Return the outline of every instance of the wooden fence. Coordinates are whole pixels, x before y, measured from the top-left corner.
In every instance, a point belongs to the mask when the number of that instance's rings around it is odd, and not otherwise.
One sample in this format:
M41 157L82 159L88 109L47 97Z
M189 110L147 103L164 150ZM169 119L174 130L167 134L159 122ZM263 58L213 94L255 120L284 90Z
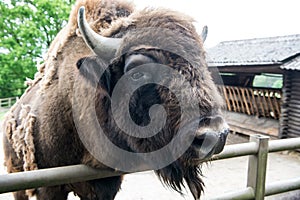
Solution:
M218 88L221 93L225 99L226 103L227 110L235 112L243 113L249 115L254 115L260 117L270 118L278 120L280 117L281 102L282 92L280 89L253 88L238 87L230 86L219 85Z
M20 97L11 97L9 98L4 98L0 99L0 108L3 107L8 108L12 106L19 98Z

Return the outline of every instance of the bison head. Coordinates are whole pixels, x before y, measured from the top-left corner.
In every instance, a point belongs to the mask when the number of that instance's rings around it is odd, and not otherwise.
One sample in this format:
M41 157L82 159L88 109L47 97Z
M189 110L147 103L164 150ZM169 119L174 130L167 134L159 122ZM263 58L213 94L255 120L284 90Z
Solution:
M202 42L191 23L174 12L162 10L145 10L133 16L129 24L121 25L113 30L110 38L103 37L92 30L86 22L83 7L80 7L78 20L79 28L86 43L94 52L95 56L82 58L77 63L80 73L74 84L73 113L76 126L82 141L91 154L101 163L112 168L129 172L154 169L164 182L180 192L185 179L195 199L199 199L203 186L200 176L201 174L200 164L208 160L214 154L220 153L223 149L228 131L228 126L221 115L220 111L222 101L207 69Z

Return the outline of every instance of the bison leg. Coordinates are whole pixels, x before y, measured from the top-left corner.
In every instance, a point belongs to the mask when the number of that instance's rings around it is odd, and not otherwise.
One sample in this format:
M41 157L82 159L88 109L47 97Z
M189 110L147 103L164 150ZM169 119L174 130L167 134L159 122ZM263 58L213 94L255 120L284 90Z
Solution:
M78 183L70 184L70 188L75 194L79 196L81 200L113 200L115 197L120 188L122 180L122 177L112 177L108 178L105 178L91 181Z
M17 157L17 156L14 150L8 140L6 136L7 135L3 135L3 139L4 155L4 161L5 159L4 165L6 166L8 174L9 173L19 172L23 171L23 161ZM17 200L28 200L28 196L27 196L25 191L26 190L22 191L13 192L14 199Z
M122 180L122 177L109 177L111 178L107 178L96 180L90 181L95 190L96 195L98 198L98 200L113 200L115 197L120 188Z
M13 195L15 200L28 200L28 196L26 195L25 191L17 191L19 192L14 192Z
M47 187L39 188L37 191L37 195L36 193L37 200L66 200L68 195L69 191L65 190L65 187L63 186L56 186L54 187Z

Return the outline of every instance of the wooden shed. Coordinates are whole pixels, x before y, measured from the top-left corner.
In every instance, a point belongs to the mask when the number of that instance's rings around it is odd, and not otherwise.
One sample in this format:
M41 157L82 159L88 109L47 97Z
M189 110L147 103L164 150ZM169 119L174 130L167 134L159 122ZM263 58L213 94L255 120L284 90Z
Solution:
M280 124L280 131L281 137L300 137L300 56L297 57L282 65L281 67L284 71L284 81L283 96Z
M226 103L226 107L225 111L226 117L233 131L249 134L261 133L262 134L272 135L279 138L300 136L300 70L299 65L300 61L300 34L285 36L239 40L221 42L216 46L207 50L207 61L214 80L217 84L220 91L223 95Z

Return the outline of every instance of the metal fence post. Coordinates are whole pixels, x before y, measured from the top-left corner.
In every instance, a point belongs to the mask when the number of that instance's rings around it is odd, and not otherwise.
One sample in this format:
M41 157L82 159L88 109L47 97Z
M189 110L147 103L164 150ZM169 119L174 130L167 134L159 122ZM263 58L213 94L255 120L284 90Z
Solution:
M255 200L263 200L265 195L265 186L266 172L268 153L268 144L269 138L268 136L256 135L251 135L250 138L250 142L256 142L258 146L258 150L257 154L249 156L248 166L248 170L247 187L252 187L254 190L255 196Z

